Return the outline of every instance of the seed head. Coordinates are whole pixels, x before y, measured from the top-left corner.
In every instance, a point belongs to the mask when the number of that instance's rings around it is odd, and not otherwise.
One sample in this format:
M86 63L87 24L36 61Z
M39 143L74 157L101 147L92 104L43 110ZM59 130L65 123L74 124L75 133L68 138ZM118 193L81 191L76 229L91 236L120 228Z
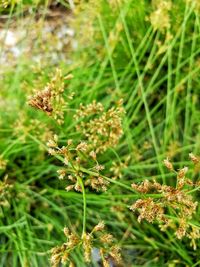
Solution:
M109 244L113 242L113 236L110 234L107 233L105 234L100 237L101 242L104 244Z
M104 222L102 221L100 222L93 228L92 232L96 232L104 230L105 226Z
M72 78L71 74L66 77L64 77L61 70L60 69L56 69L54 76L52 77L50 81L45 87L43 90L37 91L34 95L29 98L28 104L33 107L35 108L43 111L48 115L52 117L56 120L58 124L62 124L64 121L64 112L65 108L68 103L64 100L63 94L65 89L65 85L64 80L68 80Z
M57 172L59 176L58 178L61 180L64 179L65 175L66 177L66 170L62 169L58 169L60 170L57 170Z
M164 164L168 170L169 169L171 172L173 170L173 166L171 162L170 162L168 158L164 160L163 159Z
M69 229L70 228L64 227L63 231L66 237L68 238L70 232Z
M9 160L4 159L2 155L0 155L0 169L4 169L3 170L6 168L8 161Z
M178 175L177 178L179 179L184 178L186 173L187 173L188 169L188 167L185 167L183 168L178 171Z
M92 150L89 154L92 158L94 160L96 160L96 153Z
M76 150L84 152L86 152L88 147L87 143L83 141L82 141L77 145Z
M194 164L198 164L200 162L199 158L192 153L189 153L189 157L191 161L192 160Z
M84 258L86 262L90 262L91 260L92 243L92 236L89 234L84 234L82 240L83 238L83 244L84 254Z
M171 8L171 1L161 0L157 1L156 2L156 6L154 11L150 14L150 18L149 19L154 29L155 30L159 30L162 32L170 27L170 19L169 12ZM163 19L160 19L161 18Z

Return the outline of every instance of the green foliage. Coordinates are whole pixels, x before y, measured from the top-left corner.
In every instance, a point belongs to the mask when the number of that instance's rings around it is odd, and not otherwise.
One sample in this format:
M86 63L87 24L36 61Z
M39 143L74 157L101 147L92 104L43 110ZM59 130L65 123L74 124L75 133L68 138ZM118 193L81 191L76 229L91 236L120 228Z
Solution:
M65 58L53 63L45 58L46 49L39 45L44 57L39 63L32 58L22 54L13 65L2 67L0 83L1 94L0 99L0 181L0 266L50 266L50 249L67 241L62 230L66 225L71 230L81 236L83 220L88 234L102 219L109 233L113 234L120 245L124 266L199 266L199 240L196 241L197 249L192 248L187 238L177 239L172 228L162 233L157 222L151 223L146 221L138 222L138 213L132 213L128 207L141 198L147 198L144 193L140 198L137 192L132 189L130 185L154 179L161 184L176 188L176 178L173 172L169 172L161 162L169 156L175 170L190 166L187 176L195 185L199 180L199 166L192 163L188 156L191 151L198 156L200 148L200 118L199 99L200 95L199 62L200 26L198 1L174 1L167 10L166 23L162 25L163 16L159 17L157 28L152 22L150 15L160 8L160 2L170 1L153 1L121 0L117 1L92 0L75 2L74 16L70 17L70 27L76 30L67 51L70 64ZM102 175L108 178L107 192L97 192L90 187L86 187L85 194L87 205L84 218L82 211L83 207L83 196L79 191L65 191L68 181L58 179L57 171L64 167L59 157L49 156L47 143L55 133L64 147L70 138L78 145L84 138L78 130L79 122L72 117L82 102L85 107L94 101L102 103L106 110L111 109L121 97L126 112L123 118L123 127L124 133L117 146L110 148L98 156L98 164L105 166ZM34 109L27 104L28 97L36 91L42 91L55 75L58 66L66 76L70 73L75 77L68 82L63 97L68 101L68 96L74 93L74 97L64 111L64 125L60 125L42 111ZM5 14L9 14L4 27L7 31L14 21L14 29L18 27L24 16L35 16L37 25L37 14L43 14L42 20L46 21L45 15L52 3L45 1L27 1L0 9L3 20ZM70 256L76 266L95 266L95 262L90 265L84 262L82 250L79 246ZM198 187L191 189L191 194L195 202L199 200ZM199 208L190 222L198 227ZM33 33L33 29L27 24L27 34L23 45ZM1 40L0 49L0 59L7 49ZM36 26L38 41L42 35L41 28ZM28 8L33 11L26 15L22 12ZM88 176L96 175L94 171L89 169ZM89 156L82 153L82 161ZM48 45L54 48L54 41ZM68 3L59 1L66 7ZM89 166L94 167L91 160Z

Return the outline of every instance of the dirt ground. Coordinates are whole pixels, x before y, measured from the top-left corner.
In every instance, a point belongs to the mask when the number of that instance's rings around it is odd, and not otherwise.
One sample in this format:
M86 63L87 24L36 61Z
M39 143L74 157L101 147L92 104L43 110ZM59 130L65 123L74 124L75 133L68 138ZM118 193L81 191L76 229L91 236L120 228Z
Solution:
M56 64L61 60L66 60L70 62L68 52L70 47L76 48L76 43L74 40L74 30L69 27L69 20L71 16L71 13L62 7L51 6L47 9L43 10L39 10L32 15L30 11L26 10L20 16L16 15L12 16L12 19L9 19L9 15L4 14L0 15L0 64L5 67L15 65L20 61L27 60L40 64L43 64L48 61L48 64Z

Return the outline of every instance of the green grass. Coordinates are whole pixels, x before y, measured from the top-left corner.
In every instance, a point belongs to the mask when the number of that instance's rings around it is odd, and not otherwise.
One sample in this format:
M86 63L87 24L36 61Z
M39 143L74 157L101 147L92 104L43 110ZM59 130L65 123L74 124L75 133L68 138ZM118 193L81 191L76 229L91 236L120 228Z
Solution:
M169 155L176 169L186 166L192 167L187 175L194 181L199 180L199 170L192 172L193 166L188 157L190 151L198 155L200 150L200 118L199 99L200 95L199 62L200 27L199 12L194 6L181 0L175 2L170 12L172 25L170 31L173 39L165 41L165 34L154 30L150 23L146 18L153 9L149 1L128 0L115 9L110 7L108 1L95 1L100 7L92 7L90 1L81 5L82 10L77 14L71 24L76 30L75 40L79 43L76 50L69 48L66 56L73 62L69 65L65 59L55 64L45 60L38 64L22 54L14 66L1 66L0 93L0 153L8 162L6 169L0 171L1 180L7 173L9 183L13 185L7 198L9 206L0 206L0 266L24 266L50 266L50 249L66 241L62 231L65 225L81 234L84 227L89 232L99 221L104 220L108 231L115 236L122 248L122 255L125 261L124 266L199 266L199 240L196 252L190 247L188 239L178 240L172 231L160 232L158 225L145 222L138 223L137 218L128 208L139 196L131 188L131 183L155 178L160 182L175 186L175 175L167 171L162 162ZM64 142L70 138L78 142L80 135L74 129L73 110L79 107L80 103L87 104L94 100L100 101L109 109L119 98L123 98L126 114L123 120L124 134L117 147L110 149L99 158L99 162L105 166L105 176L110 178L109 170L112 162L121 163L130 155L128 166L123 171L122 179L113 180L106 193L97 193L87 188L84 199L86 207L83 212L83 197L81 193L64 191L67 182L58 180L56 171L63 163L48 154L44 133L52 130ZM75 92L75 96L70 105L70 109L65 115L65 124L59 127L51 118L27 105L27 97L32 94L33 89L43 89L58 65L65 74L72 73L75 77L69 82L68 92ZM17 28L23 18L27 4L35 10L30 15L33 21L39 9L45 17L48 6L30 2L1 11L8 14L4 28L8 29L13 18ZM84 263L81 248L72 255L76 266L96 266ZM16 122L21 120L20 115L23 111L24 127L16 132ZM37 119L40 123L38 129L30 129L31 119ZM158 41L167 46L162 53L158 53ZM32 33L32 25L27 25L27 39ZM199 208L193 223L198 224ZM0 56L5 50L5 46L1 43ZM40 49L40 38L34 44ZM194 196L198 202L199 196L195 190ZM90 32L90 22L94 31ZM114 40L109 39L112 33ZM51 47L55 44L48 43Z

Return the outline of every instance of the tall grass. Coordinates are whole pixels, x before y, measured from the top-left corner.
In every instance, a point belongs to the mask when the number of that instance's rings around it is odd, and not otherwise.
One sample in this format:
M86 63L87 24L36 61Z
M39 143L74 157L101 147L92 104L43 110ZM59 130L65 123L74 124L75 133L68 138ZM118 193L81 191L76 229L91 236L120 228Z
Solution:
M175 235L173 229L169 229L164 232L160 231L158 221L152 224L145 220L138 222L139 213L130 211L129 207L141 197L130 185L144 182L145 178L152 183L154 179L161 184L176 187L176 178L174 172L169 172L162 162L169 156L175 170L188 166L187 176L193 183L197 183L199 178L199 165L194 165L188 155L191 151L195 155L199 155L200 141L200 112L199 107L200 81L198 75L200 66L199 61L199 49L200 27L198 2L178 0L164 13L167 24L162 24L164 18L160 17L156 24L151 21L152 15L156 16L155 10L159 9L159 1L150 2L133 0L123 1L100 1L78 2L69 18L70 25L75 31L75 35L71 41L71 46L57 62L49 60L47 47L43 51L41 45L43 24L41 22L33 47L42 52L43 56L39 63L32 58L32 54L22 54L13 65L1 66L0 91L0 148L1 154L0 213L0 266L50 266L50 249L67 241L63 231L64 226L81 236L84 228L87 234L101 221L105 222L106 230L116 238L116 243L120 245L123 262L122 266L199 266L199 239L195 240L198 249L194 250L190 245L190 241L186 236L179 240ZM58 180L57 170L64 166L58 157L50 156L46 144L53 134L57 134L62 146L71 138L76 145L84 138L76 129L80 122L74 119L73 115L82 102L85 107L94 100L101 103L107 111L122 97L125 112L122 125L124 133L117 146L111 147L104 153L98 156L98 162L105 167L102 175L111 180L106 192L98 192L86 187L85 191L86 205L83 212L83 195L76 191L65 191L67 180ZM73 91L74 97L66 108L63 125L58 124L44 113L30 107L27 103L28 96L33 95L35 90L42 91L54 75L58 66L66 76L69 72L75 77L66 85L65 100ZM26 27L26 36L21 45L25 45L36 30L32 25L38 21L37 13L44 14L41 21L45 22L49 11L49 2L26 2L10 5L1 11L4 29L9 30L14 20L17 29L29 12L29 23ZM76 266L97 266L94 260L91 264L85 263L82 249L78 247L70 257ZM199 208L189 222L199 228ZM199 201L197 186L191 193L194 201ZM5 52L5 42L1 41L0 56ZM49 48L54 47L54 43L49 40ZM59 1L66 8L68 3Z

